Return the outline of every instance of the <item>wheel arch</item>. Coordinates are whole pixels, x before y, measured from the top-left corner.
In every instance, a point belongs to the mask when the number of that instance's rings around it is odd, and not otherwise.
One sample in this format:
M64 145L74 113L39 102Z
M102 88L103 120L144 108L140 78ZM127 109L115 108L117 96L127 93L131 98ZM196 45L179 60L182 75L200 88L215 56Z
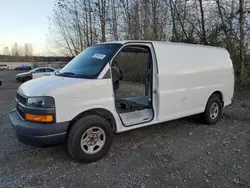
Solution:
M85 116L92 115L97 115L102 117L106 119L110 124L114 132L116 132L117 129L116 124L115 118L113 114L108 110L103 108L93 108L95 109L90 109L83 112L79 114L70 121L70 124L68 128L67 132L71 129L72 125L79 119Z
M207 104L210 98L215 95L218 96L219 96L219 97L221 101L223 106L222 107L224 106L224 99L223 94L220 90L216 90L212 92L209 96L207 100L207 103L205 104Z

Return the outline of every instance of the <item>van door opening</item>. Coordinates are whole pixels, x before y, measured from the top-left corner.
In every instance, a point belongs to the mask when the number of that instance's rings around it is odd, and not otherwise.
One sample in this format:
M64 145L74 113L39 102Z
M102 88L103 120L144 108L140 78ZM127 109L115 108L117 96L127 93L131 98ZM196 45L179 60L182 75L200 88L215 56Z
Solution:
M152 102L152 98L153 64L152 55L149 47L142 45L130 45L123 48L113 60L111 63L111 69L113 86L116 110L125 126L130 126L151 121L154 115Z

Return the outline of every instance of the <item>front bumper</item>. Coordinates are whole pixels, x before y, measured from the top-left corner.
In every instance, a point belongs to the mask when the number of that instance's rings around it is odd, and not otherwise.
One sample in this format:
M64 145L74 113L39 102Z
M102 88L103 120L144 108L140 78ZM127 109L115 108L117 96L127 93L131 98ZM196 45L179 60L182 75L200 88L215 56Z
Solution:
M23 81L23 77L19 77L17 76L15 77L16 81L21 81L22 82Z
M34 146L39 147L46 147L56 145L64 144L66 140L66 135L69 124L69 122L45 124L25 121L19 116L19 115L15 108L9 114L10 119L14 129L14 131L19 141L25 144Z

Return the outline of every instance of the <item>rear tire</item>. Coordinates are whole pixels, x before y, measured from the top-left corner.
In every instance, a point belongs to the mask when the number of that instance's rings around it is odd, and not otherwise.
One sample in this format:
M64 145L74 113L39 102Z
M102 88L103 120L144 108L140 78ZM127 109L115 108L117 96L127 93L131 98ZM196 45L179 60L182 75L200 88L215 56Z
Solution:
M67 148L72 157L79 162L89 163L94 162L104 157L108 152L111 146L113 138L113 132L112 128L110 124L107 120L102 117L95 115L88 115L77 120L72 126L68 133L67 140Z
M220 119L222 112L222 102L219 96L217 95L212 95L209 99L207 103L205 111L201 116L205 124L206 123L208 125L212 125L217 123Z

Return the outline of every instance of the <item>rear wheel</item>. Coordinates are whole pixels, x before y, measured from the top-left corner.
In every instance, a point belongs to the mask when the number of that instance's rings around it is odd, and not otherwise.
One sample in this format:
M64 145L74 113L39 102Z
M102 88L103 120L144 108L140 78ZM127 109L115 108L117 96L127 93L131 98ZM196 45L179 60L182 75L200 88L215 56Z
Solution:
M81 118L74 123L68 133L67 142L67 148L69 152L77 161L82 162L93 162L98 160L105 156L109 150L111 146L113 138L113 131L111 126L107 120L99 116L95 115L90 115Z
M219 120L221 116L222 110L222 102L219 96L215 94L210 97L207 103L205 111L201 116L205 123L209 125L211 125L216 124Z

